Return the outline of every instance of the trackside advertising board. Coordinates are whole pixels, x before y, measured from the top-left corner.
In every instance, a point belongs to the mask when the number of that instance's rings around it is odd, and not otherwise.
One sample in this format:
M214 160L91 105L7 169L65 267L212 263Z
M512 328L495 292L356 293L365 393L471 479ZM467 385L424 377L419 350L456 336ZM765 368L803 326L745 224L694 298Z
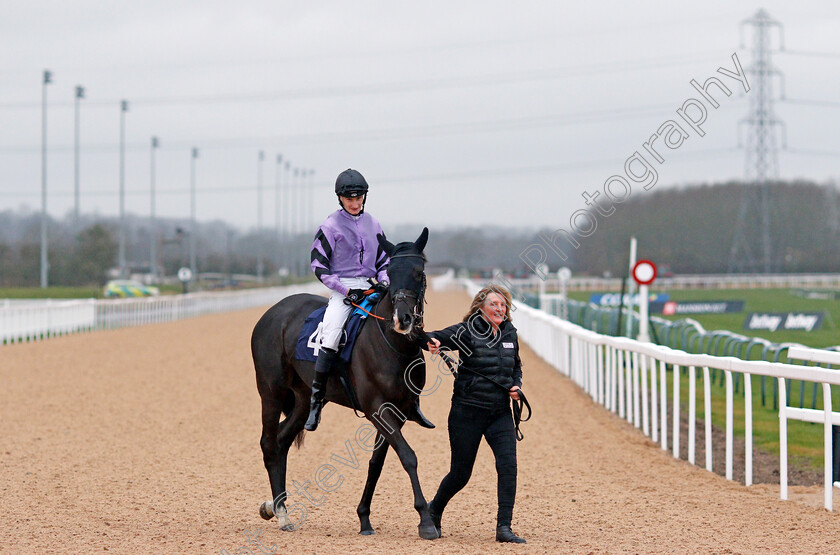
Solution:
M594 293L590 295L589 302L597 305L609 307L617 307L621 305L621 293ZM663 302L663 303L669 299L669 295L666 293L649 294L649 303ZM632 297L628 294L624 294L624 305L628 306L632 299L632 304L638 306L640 301L639 293L635 293Z
M812 331L820 327L824 316L824 312L790 312L786 313L749 313L745 321L744 326L744 330L765 330L770 331L785 330Z
M704 314L738 313L743 312L745 301L738 300L734 301L730 300L728 301L667 301L663 303L656 302L650 304L650 313L660 313L664 315L681 315Z

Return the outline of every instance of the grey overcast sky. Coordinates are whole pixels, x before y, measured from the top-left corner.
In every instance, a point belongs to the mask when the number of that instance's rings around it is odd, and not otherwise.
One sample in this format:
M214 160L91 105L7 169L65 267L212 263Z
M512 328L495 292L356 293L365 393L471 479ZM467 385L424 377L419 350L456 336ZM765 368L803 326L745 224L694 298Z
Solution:
M786 124L788 150L778 154L781 178L837 179L840 145L840 3L833 1L642 1L406 2L150 1L33 1L0 3L0 209L40 210L42 71L51 70L54 80L48 87L48 211L60 218L73 208L74 88L81 84L87 93L80 105L80 176L82 213L118 214L120 99L126 99L126 211L139 216L149 215L150 137L161 138L157 158L158 215L189 217L190 148L197 147L197 219L222 219L245 230L257 226L258 151L265 150L263 225L275 226L276 157L279 153L295 167L312 169L313 204L307 216L290 220L281 208L282 226L312 227L336 207L332 188L337 173L350 166L363 172L371 187L367 208L386 226L409 222L434 226L465 225L568 226L570 213L585 206L581 193L600 190L611 175L624 173L624 163L689 97L700 98L689 82L717 76L734 90L730 98L717 93L721 108L708 110L704 137L692 132L679 149L663 152L656 188L744 177L746 152L738 147L738 122L748 114L750 97L736 81L715 72L719 66L734 71L733 52L745 68L751 63L751 33L739 25L762 7L783 25L785 51L773 53L773 62L784 75L786 100L775 103L776 116ZM780 45L773 30L770 44Z

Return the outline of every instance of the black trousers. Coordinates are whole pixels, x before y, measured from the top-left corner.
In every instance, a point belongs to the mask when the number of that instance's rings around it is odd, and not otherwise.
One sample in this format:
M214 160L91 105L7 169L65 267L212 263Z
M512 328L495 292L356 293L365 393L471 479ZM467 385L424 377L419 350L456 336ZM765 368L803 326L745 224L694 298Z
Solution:
M466 405L453 401L448 420L451 455L450 471L443 479L432 502L437 513L442 514L447 504L455 494L465 487L470 478L482 435L494 453L498 480L497 485L498 503L497 526L505 525L510 526L512 517L516 490L517 467L515 430L510 408L494 411Z

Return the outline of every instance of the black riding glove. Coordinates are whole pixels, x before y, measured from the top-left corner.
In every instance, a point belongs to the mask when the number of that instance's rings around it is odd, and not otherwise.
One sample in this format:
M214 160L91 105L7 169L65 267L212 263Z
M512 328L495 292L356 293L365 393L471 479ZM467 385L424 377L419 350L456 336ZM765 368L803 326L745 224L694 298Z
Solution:
M375 293L379 293L383 295L389 291L389 284L387 281L383 281L372 284Z
M350 289L345 297L351 302L357 304L362 302L366 296L364 290L358 289Z

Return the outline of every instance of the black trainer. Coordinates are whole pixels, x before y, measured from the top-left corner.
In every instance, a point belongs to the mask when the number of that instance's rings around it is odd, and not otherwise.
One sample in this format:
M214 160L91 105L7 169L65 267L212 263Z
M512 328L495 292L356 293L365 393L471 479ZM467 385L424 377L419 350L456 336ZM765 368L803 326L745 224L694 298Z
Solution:
M518 536L512 531L510 526L506 525L504 526L498 526L496 530L496 542L523 543L527 543L526 540Z

